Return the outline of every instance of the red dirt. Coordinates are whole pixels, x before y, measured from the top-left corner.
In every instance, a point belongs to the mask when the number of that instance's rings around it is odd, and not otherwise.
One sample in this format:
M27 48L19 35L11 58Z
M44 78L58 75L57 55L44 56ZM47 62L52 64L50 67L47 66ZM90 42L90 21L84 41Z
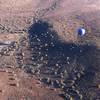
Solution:
M49 23L53 25L54 30L57 31L62 40L68 42L75 42L80 41L75 34L77 27L81 26L85 26L88 34L82 39L86 42L96 43L97 46L100 47L100 39L98 35L100 32L100 6L100 0L0 0L0 41L5 41L9 40L19 42L19 38L21 37L22 33L18 31L25 29L30 26L33 22L34 19L40 19L48 21ZM12 100L11 98L15 98L13 100L24 100L25 96L29 96L29 100L33 100L33 96L35 100L62 100L57 94L58 91L56 92L52 90L48 89L42 85L38 84L38 82L35 77L34 75L33 78L32 78L22 71L18 69L12 68L2 68L4 69L0 69L0 100ZM0 66L3 67L7 64L16 67L15 60L14 51L11 52L13 53L9 56L11 57L6 56L0 57ZM16 80L9 80L9 78L13 78Z
M48 99L49 100L49 98L52 98L52 100L62 100L58 95L57 97L57 92L53 91L54 90L49 90L49 89L42 86L42 84L39 84L41 83L37 80L36 79L34 76L32 77L28 75L22 71L18 69L10 68L6 68L4 69L0 69L0 100L8 100L8 97L11 100L12 97L13 99L14 100L24 100L26 98L30 99L28 100L33 100L34 97L34 100L45 100L42 98L46 98L46 100Z

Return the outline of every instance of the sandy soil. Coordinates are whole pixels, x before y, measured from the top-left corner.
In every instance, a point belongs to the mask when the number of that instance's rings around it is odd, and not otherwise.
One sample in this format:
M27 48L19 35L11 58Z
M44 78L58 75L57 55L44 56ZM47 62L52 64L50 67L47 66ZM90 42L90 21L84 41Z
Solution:
M53 28L57 33L61 40L61 41L65 41L67 43L73 43L78 44L82 43L84 44L89 43L95 45L99 50L100 48L100 5L100 0L0 0L0 42L5 41L14 41L18 44L17 45L11 49L6 49L2 54L1 50L2 51L0 48L0 67L1 65L0 72L0 100L8 100L6 99L12 100L10 98L14 98L13 100L24 100L25 96L29 96L29 100L33 100L33 96L36 100L44 100L44 99L48 100L52 98L52 100L55 100L55 97L57 97L57 100L62 100L56 94L60 91L55 92L49 89L48 89L42 85L38 83L35 76L34 75L32 79L25 73L21 70L14 68L17 66L16 61L15 53L17 48L22 46L20 45L19 45L21 37L22 37L27 34L28 36L27 29L38 20L40 20L48 22ZM87 33L82 39L76 36L76 29L81 26L84 26L86 29L86 33ZM22 51L26 53L25 51L27 48L25 47ZM98 71L97 76L98 78L100 76L100 72L99 73ZM96 79L99 81L96 83L99 83L100 79ZM5 46L4 45L0 45L1 47ZM22 50L20 48L19 50L20 52ZM23 62L27 63L26 60ZM10 68L5 68L9 66ZM18 93L16 95L15 91L16 92ZM98 63L97 66L99 67ZM69 99L72 100L72 99L73 98Z
M93 39L98 45L100 44L98 42L100 41L96 35L98 35L100 31L99 25L100 23L100 17L99 19L100 11L99 12L100 8L99 6L100 2L99 0L94 1L92 0L79 1L81 0L74 1L76 0L61 0L63 1L57 0L36 0L38 1L32 0L26 0L20 1L12 0L5 2L1 0L0 7L0 22L6 27L7 25L7 29L11 30L20 30L25 28L32 24L33 20L37 18L39 19L48 20L49 20L52 25L53 23L54 28L65 41L77 41L76 31L77 27L83 26L86 27L88 33L85 39L86 41L88 40L92 42ZM89 40L89 36L91 35L91 37ZM59 29L62 28L62 30ZM95 38L96 36L96 40ZM92 38L92 40L90 39Z
M62 100L61 98L57 96L57 93L52 90L49 90L49 89L42 86L38 80L37 81L35 77L32 77L28 75L22 71L18 69L10 68L11 67L4 69L0 69L0 100L6 100L10 99L11 100L11 99L16 100L23 100L27 98L29 100L33 100L34 97L34 100L45 100L42 98L49 99L51 96L52 98L52 100ZM54 93L54 98L53 96Z

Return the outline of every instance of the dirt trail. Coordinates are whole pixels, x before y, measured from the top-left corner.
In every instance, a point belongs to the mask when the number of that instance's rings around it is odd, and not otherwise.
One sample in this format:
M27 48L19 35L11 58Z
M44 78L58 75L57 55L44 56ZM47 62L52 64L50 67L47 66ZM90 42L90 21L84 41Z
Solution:
M70 100L80 98L84 100L92 99L96 99L100 98L99 94L100 74L100 27L100 10L99 3L100 5L100 0L70 0L0 0L0 100L22 100L26 99L31 100L45 100L43 99L50 100L59 100L63 99L58 96L60 90L64 91L60 94L64 98L69 98ZM78 27L85 27L86 31L86 35L81 38L77 36L76 31ZM41 82L48 83L45 87ZM30 72L34 76L30 77ZM47 86L51 89L47 89L46 87ZM57 92L53 91L57 89ZM58 86L59 89L55 88ZM39 79L39 81L36 80Z

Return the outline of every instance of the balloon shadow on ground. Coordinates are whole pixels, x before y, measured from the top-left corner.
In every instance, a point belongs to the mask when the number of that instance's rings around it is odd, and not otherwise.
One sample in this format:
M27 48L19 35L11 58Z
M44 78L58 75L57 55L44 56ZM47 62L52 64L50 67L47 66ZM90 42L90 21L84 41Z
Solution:
M29 38L29 42L31 50L33 65L36 69L40 76L43 80L44 83L48 83L47 82L46 80L49 78L55 83L53 87L57 87L57 85L55 82L55 80L61 81L59 80L64 79L65 85L66 83L66 88L69 87L73 87L67 84L69 81L70 80L76 81L74 82L76 83L72 85L78 85L77 89L79 86L79 91L81 91L84 96L84 99L88 99L89 97L85 94L87 94L88 87L92 84L95 77L96 71L98 71L97 64L99 67L99 61L97 58L99 51L96 47L96 46L89 44L80 45L75 43L70 43L62 42L58 35L56 31L54 31L52 25L51 26L48 22L42 21L39 20L38 22L34 23L30 26L28 30ZM75 96L73 95L69 92L70 95ZM58 84L58 87L61 87L61 85L59 86ZM75 98L77 99L76 96ZM66 92L66 89L65 90Z

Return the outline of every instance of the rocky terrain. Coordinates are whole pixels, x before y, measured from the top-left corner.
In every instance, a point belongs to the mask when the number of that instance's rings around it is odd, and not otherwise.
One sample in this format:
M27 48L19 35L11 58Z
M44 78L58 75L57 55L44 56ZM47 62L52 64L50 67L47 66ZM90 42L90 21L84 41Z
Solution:
M100 100L100 26L100 10L99 3L100 5L100 0L86 0L82 1L78 0L16 0L0 0L0 100L64 100ZM78 36L76 31L78 27L84 27L86 30L86 35L82 37Z

